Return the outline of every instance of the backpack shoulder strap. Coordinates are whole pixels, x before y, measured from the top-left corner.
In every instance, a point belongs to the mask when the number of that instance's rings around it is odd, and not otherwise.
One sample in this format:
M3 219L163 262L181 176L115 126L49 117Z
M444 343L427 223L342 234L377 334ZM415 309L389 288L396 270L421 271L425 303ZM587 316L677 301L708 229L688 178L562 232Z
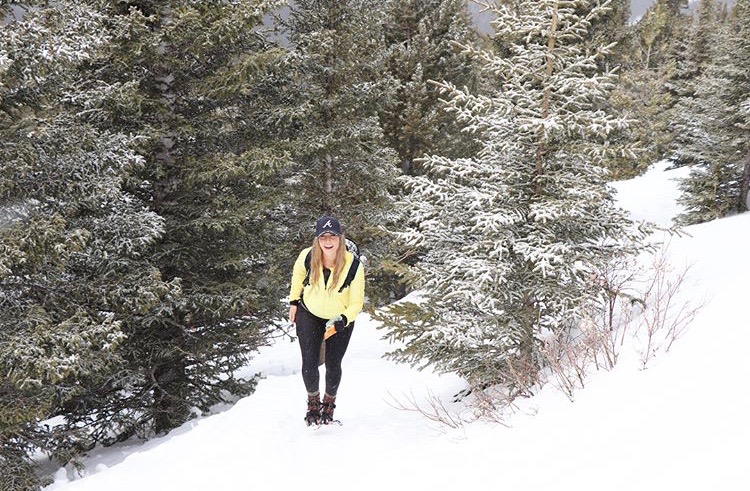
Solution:
M309 285L310 274L311 266L311 259L312 251L309 251L306 256L305 259L304 266L305 264L306 273L305 277L303 281L303 288Z
M345 279L342 285L338 291L341 293L345 288L349 287L353 280L356 275L357 271L359 267L360 261L356 254L353 254L353 260L350 266Z

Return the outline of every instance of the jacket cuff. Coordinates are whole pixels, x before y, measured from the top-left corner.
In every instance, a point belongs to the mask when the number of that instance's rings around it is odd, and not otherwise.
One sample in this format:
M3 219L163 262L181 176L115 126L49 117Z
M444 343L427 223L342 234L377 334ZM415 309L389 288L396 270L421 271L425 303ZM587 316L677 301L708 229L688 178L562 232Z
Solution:
M289 301L289 304L294 306L298 306L300 302L300 300L298 299L293 300Z

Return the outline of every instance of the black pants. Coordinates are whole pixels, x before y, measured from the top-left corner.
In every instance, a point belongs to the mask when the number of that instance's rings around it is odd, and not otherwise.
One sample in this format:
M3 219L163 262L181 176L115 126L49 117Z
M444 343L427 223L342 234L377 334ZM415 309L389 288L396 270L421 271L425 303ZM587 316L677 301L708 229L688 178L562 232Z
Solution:
M305 386L309 394L319 392L319 381L320 377L318 365L320 350L327 320L316 317L300 305L296 315L296 331L302 353L302 375ZM336 396L342 375L341 363L348 346L354 326L353 322L341 332L338 332L326 340L325 357L326 374L325 379L325 392L331 396Z

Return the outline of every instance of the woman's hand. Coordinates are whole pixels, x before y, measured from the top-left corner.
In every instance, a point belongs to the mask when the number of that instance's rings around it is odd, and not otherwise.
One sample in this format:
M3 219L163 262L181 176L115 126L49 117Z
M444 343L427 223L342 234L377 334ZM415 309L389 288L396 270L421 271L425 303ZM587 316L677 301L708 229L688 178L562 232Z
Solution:
M290 323L294 324L295 322L297 310L297 305L290 305L289 312L289 319Z

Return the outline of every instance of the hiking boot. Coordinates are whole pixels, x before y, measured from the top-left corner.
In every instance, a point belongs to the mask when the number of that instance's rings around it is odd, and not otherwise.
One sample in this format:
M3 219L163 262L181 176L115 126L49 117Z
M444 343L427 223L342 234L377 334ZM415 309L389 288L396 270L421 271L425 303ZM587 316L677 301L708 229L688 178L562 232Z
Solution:
M308 426L320 424L321 414L321 405L319 397L319 393L314 395L308 395L307 406L307 411L306 415L304 419Z
M335 397L325 394L321 407L320 418L320 424L330 424L333 420L333 416L335 407Z

